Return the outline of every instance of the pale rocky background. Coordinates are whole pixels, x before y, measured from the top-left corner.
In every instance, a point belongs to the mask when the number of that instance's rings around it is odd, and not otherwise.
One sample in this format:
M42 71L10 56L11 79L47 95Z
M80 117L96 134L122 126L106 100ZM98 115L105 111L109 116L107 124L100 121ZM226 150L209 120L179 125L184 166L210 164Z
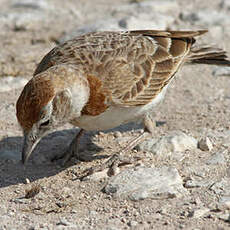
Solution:
M89 133L81 139L80 151L86 158L86 162L80 162L75 159L64 169L50 159L55 155L64 151L76 131L68 125L44 138L37 147L25 169L20 162L20 153L22 145L22 134L15 117L15 105L22 88L31 77L36 66L44 55L59 43L85 32L100 30L155 29L209 29L209 33L197 41L201 43L214 44L230 53L230 0L189 0L148 0L144 1L114 0L1 0L0 15L0 217L0 229L41 230L60 229L105 229L109 230L128 229L230 229L230 73L230 68L217 67L204 65L183 67L172 84L163 103L155 111L156 127L154 137L137 146L129 155L141 157L137 164L119 168L121 173L109 178L105 172L94 174L84 180L80 180L81 173L91 166L101 164L110 155L120 150L129 140L140 132L142 127L135 124L123 126L109 132ZM40 186L40 191L34 198L25 198L27 190L35 186Z

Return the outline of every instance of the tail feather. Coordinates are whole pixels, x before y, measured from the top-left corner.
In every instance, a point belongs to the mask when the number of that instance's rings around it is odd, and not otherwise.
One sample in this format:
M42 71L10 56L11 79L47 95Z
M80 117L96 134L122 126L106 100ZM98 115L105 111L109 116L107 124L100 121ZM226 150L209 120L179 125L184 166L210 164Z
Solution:
M187 59L187 63L194 64L208 64L213 65L230 66L230 61L227 56L225 51L221 49L208 46L204 46L202 47L193 47L191 50L189 55Z
M212 47L210 46L205 45L200 47L198 46L192 46L192 47L189 54L186 59L186 62L192 64L206 64L215 65L230 66L230 61L227 56L225 51L221 49ZM166 30L168 31L156 30L138 30L134 31L130 31L129 33L138 35L140 34L145 36L162 37L180 39L184 38L188 38L189 44L193 45L196 41L194 37L199 36L204 34L209 31L208 30L186 31L172 31Z

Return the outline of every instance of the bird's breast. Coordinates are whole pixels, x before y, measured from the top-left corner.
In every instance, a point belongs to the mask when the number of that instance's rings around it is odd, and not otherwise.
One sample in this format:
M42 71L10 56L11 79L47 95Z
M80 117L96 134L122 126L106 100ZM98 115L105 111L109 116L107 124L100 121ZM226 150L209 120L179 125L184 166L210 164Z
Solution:
M100 114L95 116L87 115L81 115L81 116L77 118L72 120L71 123L72 124L81 128L89 131L92 130L106 130L114 128L123 124L138 120L143 118L145 114L150 113L154 110L154 109L164 97L165 93L167 89L167 85L152 101L145 105L129 107L114 106L110 106L107 110Z

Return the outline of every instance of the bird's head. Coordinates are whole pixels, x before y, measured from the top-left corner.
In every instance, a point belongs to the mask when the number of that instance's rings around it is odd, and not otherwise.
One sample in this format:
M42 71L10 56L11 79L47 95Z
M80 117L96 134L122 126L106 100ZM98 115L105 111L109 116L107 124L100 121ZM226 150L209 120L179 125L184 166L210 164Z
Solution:
M73 103L71 91L67 84L70 77L77 73L70 68L66 68L65 66L60 66L58 67L53 67L33 77L25 86L18 99L16 106L16 113L18 121L23 130L24 140L22 151L22 164L26 163L33 150L40 140L44 136L51 132L56 128L70 121L71 116L80 116L81 111L84 104L83 104L77 108L73 109ZM78 82L81 88L81 81ZM71 87L75 84L72 82ZM79 79L76 74L76 79Z

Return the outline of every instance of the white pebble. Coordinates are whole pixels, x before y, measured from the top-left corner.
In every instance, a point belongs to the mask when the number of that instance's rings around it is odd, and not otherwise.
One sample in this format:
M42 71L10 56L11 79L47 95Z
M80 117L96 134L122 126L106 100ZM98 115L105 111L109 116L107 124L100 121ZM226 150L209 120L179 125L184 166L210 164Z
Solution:
M208 137L204 137L200 139L198 143L198 148L202 150L203 151L211 151L213 149L213 145L211 141Z
M25 180L26 185L27 184L31 183L30 182L30 181L27 177Z

